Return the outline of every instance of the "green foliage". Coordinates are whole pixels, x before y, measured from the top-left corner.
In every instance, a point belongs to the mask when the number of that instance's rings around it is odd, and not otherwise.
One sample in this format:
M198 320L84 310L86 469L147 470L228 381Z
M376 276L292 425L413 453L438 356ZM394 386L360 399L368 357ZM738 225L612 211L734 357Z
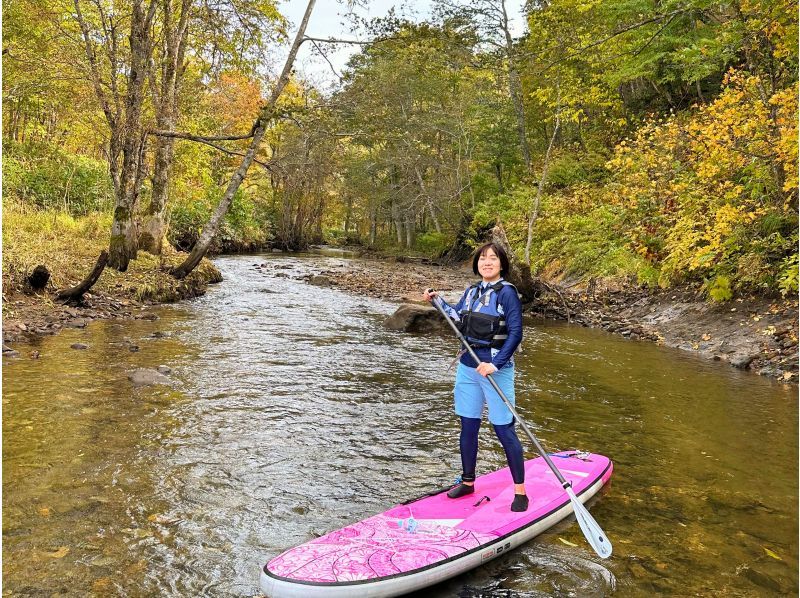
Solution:
M728 301L732 299L733 295L731 287L731 281L729 277L722 275L718 275L711 281L707 283L706 288L709 297L715 302L719 303Z
M44 142L32 142L21 144L6 139L3 145L3 194L42 209L60 209L74 216L87 214L91 212L109 209L113 204L113 188L106 164L83 156L72 154Z
M778 282L778 286L783 296L796 295L798 291L798 255L794 254L786 258L781 262L780 273Z
M419 252L430 257L438 257L445 253L452 245L453 241L452 237L444 233L440 233L435 231L430 231L417 236L414 248Z

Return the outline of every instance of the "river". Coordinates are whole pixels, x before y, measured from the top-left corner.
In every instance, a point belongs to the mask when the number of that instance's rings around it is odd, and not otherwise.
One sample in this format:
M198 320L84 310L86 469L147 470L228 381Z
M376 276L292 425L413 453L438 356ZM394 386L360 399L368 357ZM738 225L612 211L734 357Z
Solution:
M225 280L199 299L150 309L159 320L103 321L15 347L23 356L3 363L3 587L4 595L257 596L260 566L283 550L451 482L459 472L458 423L451 410L452 360L457 346L451 337L390 332L381 326L396 304L305 284L298 277L347 260L343 257L267 255L216 258ZM434 587L423 595L439 597L717 595L734 596L796 595L798 591L798 389L649 343L628 340L598 330L526 319L523 352L517 356L517 405L549 450L576 448L608 455L616 463L611 483L588 506L615 546L612 558L603 562L590 550L574 520L567 520L526 545L471 572ZM174 385L134 388L126 376L131 370L169 365ZM505 466L502 451L489 426L482 427L479 472ZM84 351L69 348L76 341L89 346ZM257 271L252 264L266 261L270 267Z

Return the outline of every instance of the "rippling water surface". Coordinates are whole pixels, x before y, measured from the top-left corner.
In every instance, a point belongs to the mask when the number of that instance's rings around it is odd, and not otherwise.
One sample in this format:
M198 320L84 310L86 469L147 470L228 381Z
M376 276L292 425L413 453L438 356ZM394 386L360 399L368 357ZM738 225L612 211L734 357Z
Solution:
M3 595L256 596L262 563L287 548L450 482L458 473L457 422L451 411L452 359L457 345L449 337L393 333L381 327L395 304L308 285L295 278L345 259L318 256L218 258L225 281L199 300L157 309L158 321L98 322L20 347L22 358L3 365ZM562 523L530 543L474 571L430 589L424 596L496 596L797 595L798 415L796 389L677 352L583 328L527 320L523 353L518 356L517 404L549 450L575 448L607 454L616 462L612 483L589 507L614 544L614 557L603 562L593 554L573 520ZM132 369L169 365L175 385L134 389L126 376ZM488 425L483 427L479 470L503 467L505 459ZM69 348L75 341L90 345L84 352ZM251 267L257 261L270 265L262 272Z

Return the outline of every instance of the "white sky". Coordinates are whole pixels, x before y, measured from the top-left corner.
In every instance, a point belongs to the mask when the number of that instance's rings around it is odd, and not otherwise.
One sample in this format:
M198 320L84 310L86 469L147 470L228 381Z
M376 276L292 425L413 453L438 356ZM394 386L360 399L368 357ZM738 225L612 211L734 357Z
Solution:
M385 16L391 7L395 7L396 14L415 20L423 20L429 16L431 4L430 0L406 0L405 4L398 0L369 0L366 7L355 6L349 9L346 2L334 0L317 0L306 33L309 37L329 38L358 39L351 29L344 15L351 10L361 17L368 19ZM321 57L312 55L313 45L307 42L301 48L295 68L299 74L324 89L335 84L338 80L325 60ZM287 0L279 4L279 10L291 23L289 35L292 40L307 5L306 0ZM339 45L327 55L336 72L340 74L350 56L359 50L359 45ZM524 0L507 0L509 15L513 22L512 33L516 36L521 36L525 29L525 22L523 14ZM288 51L287 47L279 60L283 60ZM277 65L278 69L283 65Z

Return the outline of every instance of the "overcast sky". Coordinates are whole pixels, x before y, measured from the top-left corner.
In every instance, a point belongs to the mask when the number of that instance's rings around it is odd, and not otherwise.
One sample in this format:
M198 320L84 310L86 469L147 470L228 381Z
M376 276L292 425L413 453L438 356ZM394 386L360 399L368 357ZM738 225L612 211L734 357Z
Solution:
M333 0L317 0L306 33L311 37L330 38L359 39L352 30L345 16L349 9L346 3ZM364 18L384 17L393 6L397 14L416 20L424 20L429 16L431 4L430 0L407 0L403 2L396 0L369 0L366 7L352 7L353 12ZM325 60L321 57L312 55L313 46L307 42L301 47L296 66L296 70L300 75L316 84L323 89L335 84L338 80ZM291 24L289 35L292 40L307 4L307 0L289 0L280 3L279 8L282 14L290 20ZM350 56L360 49L357 45L341 45L327 55L336 72L340 74ZM518 37L524 32L525 23L522 11L525 0L507 0L509 16L513 21L513 34Z

